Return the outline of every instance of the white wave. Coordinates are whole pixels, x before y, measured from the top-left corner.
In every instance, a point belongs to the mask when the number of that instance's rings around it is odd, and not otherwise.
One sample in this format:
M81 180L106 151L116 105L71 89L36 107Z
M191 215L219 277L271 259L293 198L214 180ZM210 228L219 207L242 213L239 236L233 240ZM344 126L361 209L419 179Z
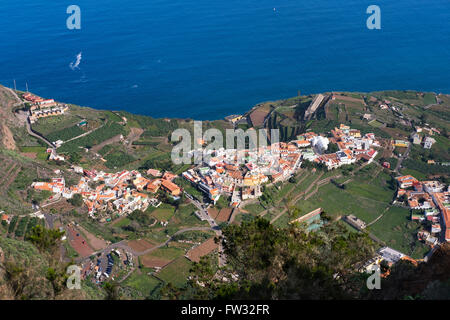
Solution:
M72 70L79 69L79 66L81 62L82 56L82 52L81 52L76 56L76 60L73 62L71 62L69 66Z

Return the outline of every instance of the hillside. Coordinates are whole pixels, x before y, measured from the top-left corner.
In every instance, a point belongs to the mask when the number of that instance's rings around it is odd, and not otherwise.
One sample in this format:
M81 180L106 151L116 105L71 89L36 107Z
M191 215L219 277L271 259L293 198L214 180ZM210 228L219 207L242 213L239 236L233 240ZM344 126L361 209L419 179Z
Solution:
M86 260L94 251L107 248L107 244L121 242L126 249L137 251L135 261L146 273L121 263L117 276L122 277L122 298L137 298L158 297L160 288L171 281L181 287L186 285L186 277L192 264L184 255L192 248L193 239L205 240L214 236L206 220L201 221L194 213L199 209L185 197L173 202L162 191L155 195L162 203L160 207L150 207L144 212L137 212L124 217L110 210L110 219L94 220L88 217L86 204L77 205L62 198L53 199L51 191L35 191L30 185L36 181L47 181L58 176L64 177L66 186L77 185L82 174L75 173L73 166L107 172L119 172L123 170L137 170L144 175L150 168L180 174L193 166L172 164L170 156L174 143L169 140L174 129L183 128L193 133L193 119L158 119L122 111L99 110L69 104L64 114L40 118L27 128L27 115L30 105L19 103L12 90L0 86L0 132L1 136L0 155L0 209L10 216L10 225L0 226L0 247L3 252L3 270L9 260L13 265L34 265L27 278L40 282L39 293L29 286L22 291L29 298L102 298L104 294L91 275L82 292L77 294L67 291L55 293L49 285L46 273L55 263L54 258L37 250L23 235L37 222L28 215L37 210L47 216L39 223L48 227L69 229L70 224L76 226L69 236L76 238L62 243L56 260L67 262L72 258ZM226 220L221 226L240 225L244 221L254 221L258 216L268 221L278 230L289 228L292 218L321 208L333 223L342 227L340 217L351 213L368 224L365 234L378 241L377 246L386 245L419 260L429 251L429 246L417 240L417 231L421 228L420 223L410 220L410 210L391 204L397 190L394 177L403 174L411 174L420 179L437 179L448 184L450 154L449 123L450 95L406 91L386 91L367 93L336 92L304 96L259 104L244 114L246 121L238 121L237 128L279 128L282 141L296 140L297 135L311 131L331 137L330 130L344 123L364 134L373 132L381 144L377 149L378 153L371 164L358 163L329 171L313 166L303 166L289 181L267 185L262 188L262 196L247 203L237 210L229 224ZM396 140L409 140L416 127L434 128L436 142L431 149L425 150L421 144L412 145L409 156L403 159L406 148L394 147L392 142ZM5 279L5 273L0 274L0 298L19 298ZM203 133L209 128L217 128L223 132L234 125L226 120L203 121ZM180 177L173 181L192 195L202 198L202 193ZM56 153L63 157L64 161L49 160L48 144L57 143ZM218 210L229 207L229 200L224 195L216 205ZM169 238L184 231L193 232L184 234L188 243ZM351 237L357 237L357 231L344 224ZM382 167L383 162L392 163L391 169ZM156 267L164 267L158 275L153 273ZM85 238L88 244L85 249L80 245ZM218 257L215 250L210 256ZM182 276L176 274L180 267Z

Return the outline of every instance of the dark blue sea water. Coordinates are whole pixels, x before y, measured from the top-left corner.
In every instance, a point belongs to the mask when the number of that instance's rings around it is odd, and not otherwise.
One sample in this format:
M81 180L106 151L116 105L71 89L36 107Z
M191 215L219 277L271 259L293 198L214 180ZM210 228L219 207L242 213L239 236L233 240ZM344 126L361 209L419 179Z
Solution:
M258 102L295 96L298 90L305 94L335 90L370 91L389 89L410 89L450 93L450 0L220 0L78 0L70 1L30 0L14 1L0 0L0 84L12 87L15 78L19 89L24 89L27 81L29 90L43 96L91 107L129 111L159 117L189 117L199 119L218 119L233 113L242 113ZM66 7L72 4L80 5L82 13L82 30L67 30L66 25ZM368 30L366 26L366 9L371 3L381 7L382 30ZM78 69L72 70L69 65L81 51L82 57Z

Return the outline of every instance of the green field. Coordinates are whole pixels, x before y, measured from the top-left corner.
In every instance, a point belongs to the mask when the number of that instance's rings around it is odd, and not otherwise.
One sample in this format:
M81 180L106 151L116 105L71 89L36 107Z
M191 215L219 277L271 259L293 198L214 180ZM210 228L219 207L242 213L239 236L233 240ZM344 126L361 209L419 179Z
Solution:
M113 227L121 227L129 225L131 221L129 218L123 218L123 219L116 223L115 224L113 220L112 224L115 226Z
M410 220L410 211L411 210L397 207L391 207L383 216L382 218L372 225L368 227L368 230L381 240L385 242L387 246L397 250L416 259L421 259L429 251L428 247L417 240L416 235L420 225L419 223Z
M169 221L170 219L173 215L175 211L173 207L167 204L161 204L159 207L151 211L151 215L155 218L160 221Z
M76 150L80 147L85 147L89 148L94 146L119 134L126 135L125 127L117 123L113 122L114 123L108 123L89 134L78 139L73 140L62 145L58 150L60 152L68 152Z
M377 120L373 120L367 123L370 124L368 125L375 127L375 128L379 128L383 126L383 122L382 124L381 122Z
M132 298L137 299L141 299L146 298L151 296L155 289L156 289L163 284L159 280L152 276L142 273L140 274L136 271L128 277L122 284L123 287L130 289L129 294Z
M172 260L176 259L184 255L184 250L174 247L163 247L155 250L151 252L148 256L158 257L163 259Z
M157 276L161 279L167 283L171 283L178 287L183 287L187 282L187 278L189 275L189 271L192 264L189 260L184 257L181 257L171 263L159 272Z
M37 153L36 158L40 160L47 160L49 156L50 155L46 152L47 148L46 147L38 146L24 146L19 148L22 153Z
M59 140L66 141L73 138L85 133L83 129L76 125L57 131L53 132L47 135L46 138L53 142Z
M307 213L319 207L323 208L326 213L335 217L342 215L353 214L367 222L373 221L385 210L394 194L394 190L390 189L386 181L388 176L381 172L372 182L369 178L364 184L364 175L360 178L356 179L352 182L348 183L346 189L341 189L330 183L320 187L317 192L307 200L300 199L295 205L301 210L302 215ZM275 222L275 225L282 226L287 226L288 220L287 212Z

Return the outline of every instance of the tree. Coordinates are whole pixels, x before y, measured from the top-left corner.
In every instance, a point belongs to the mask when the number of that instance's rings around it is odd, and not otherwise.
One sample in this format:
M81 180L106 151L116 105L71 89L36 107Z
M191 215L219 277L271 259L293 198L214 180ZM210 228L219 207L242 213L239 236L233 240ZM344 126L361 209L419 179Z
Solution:
M106 294L105 299L106 300L119 300L120 297L119 292L119 284L115 281L104 282L103 288Z
M43 191L33 193L33 202L34 202L38 204L42 203L44 201L49 198L52 194L51 192L47 190L43 190Z
M70 159L72 163L76 164L80 163L80 162L82 158L81 154L78 152L71 152L69 155Z
M33 227L27 236L27 240L31 242L41 251L48 251L52 252L56 248L65 232L64 231L60 231L56 229L47 229L40 225L36 225L38 226Z
M353 266L357 263L372 257L375 251L375 246L371 239L365 234L351 233L342 226L335 223L326 223L319 232L308 232L291 225L286 229L275 228L269 221L257 218L249 222L243 222L240 226L230 225L223 229L222 245L227 258L227 269L221 270L227 278L236 280L226 282L216 281L212 278L208 278L208 268L203 267L201 274L193 270L193 279L202 280L203 286L194 281L190 282L185 294L192 297L193 292L200 294L203 298L232 299L340 299L358 298L361 290L365 285L365 280Z
M327 154L330 154L335 153L339 151L339 148L337 144L331 143L328 145L328 149L326 151Z
M83 200L82 195L77 193L78 194L73 195L73 197L67 201L69 202L69 203L76 207L81 207L83 204Z

